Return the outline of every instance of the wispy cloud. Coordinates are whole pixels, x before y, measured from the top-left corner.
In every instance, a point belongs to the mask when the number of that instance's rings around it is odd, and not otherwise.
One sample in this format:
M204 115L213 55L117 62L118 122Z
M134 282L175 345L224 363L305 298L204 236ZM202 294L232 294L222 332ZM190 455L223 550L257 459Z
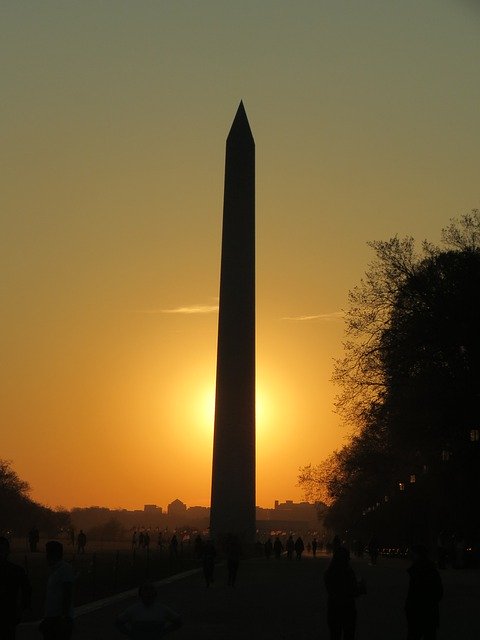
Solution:
M175 314L203 314L214 313L218 311L218 305L193 305L191 306L179 307L172 309L165 309L161 311L162 313Z
M344 311L336 311L331 313L317 314L304 315L296 316L283 317L282 320L293 321L310 321L317 320L330 322L331 321L338 321L343 320L344 316Z
M218 299L213 298L214 304L200 304L185 306L181 306L169 309L156 308L148 309L139 309L132 311L132 313L149 315L170 314L190 315L201 314L209 314L218 312L219 307L218 304Z

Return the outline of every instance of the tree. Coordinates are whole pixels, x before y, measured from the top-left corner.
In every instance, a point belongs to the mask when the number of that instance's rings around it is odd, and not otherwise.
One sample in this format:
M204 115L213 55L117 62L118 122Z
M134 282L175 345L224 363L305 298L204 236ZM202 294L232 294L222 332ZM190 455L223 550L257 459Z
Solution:
M53 510L32 500L29 496L30 487L28 483L20 478L12 468L11 461L0 459L0 530L1 534L10 533L15 533L19 535L25 535L34 524L40 529L49 533L57 533L60 529L69 527L69 514L61 510Z
M332 503L330 514L334 519L356 521L372 505L379 505L401 478L417 479L419 473L429 470L429 483L436 476L436 489L442 485L443 504L436 505L439 512L449 500L449 507L455 507L458 523L478 525L470 513L479 489L478 465L468 440L469 430L480 424L480 343L478 336L480 313L480 214L477 210L454 221L442 233L443 249L424 242L418 255L412 238L369 243L376 255L360 285L349 294L350 307L346 315L346 338L343 358L336 362L333 378L341 390L336 403L337 410L354 431L351 442L332 457L335 462L330 478L315 476L313 467L299 479L305 488L310 481L326 490ZM447 450L452 457L452 466L457 472L447 484L439 468L440 455Z

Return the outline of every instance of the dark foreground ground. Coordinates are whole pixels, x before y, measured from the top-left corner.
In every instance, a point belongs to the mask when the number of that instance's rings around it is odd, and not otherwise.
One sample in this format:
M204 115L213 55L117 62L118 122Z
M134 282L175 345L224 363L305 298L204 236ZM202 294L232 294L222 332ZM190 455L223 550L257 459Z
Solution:
M300 561L253 559L244 562L240 568L236 588L226 587L226 570L224 566L216 567L215 584L209 589L205 589L202 574L194 571L159 586L160 599L183 615L184 626L170 636L178 640L308 640L328 638L326 622L326 600L322 577L330 558L325 556L314 559L308 556ZM406 636L403 608L403 603L407 587L406 561L386 559L373 568L365 560L354 560L353 565L359 577L364 577L367 583L368 593L358 599L357 640L405 640ZM447 569L441 573L446 593L441 606L441 623L438 640L478 640L480 636L480 572L476 570L459 570ZM116 631L113 624L116 614L132 602L133 598L117 596L117 601L85 613L86 607L77 609L73 640L119 640L124 637ZM34 624L21 626L17 635L18 640L39 640L40 636Z

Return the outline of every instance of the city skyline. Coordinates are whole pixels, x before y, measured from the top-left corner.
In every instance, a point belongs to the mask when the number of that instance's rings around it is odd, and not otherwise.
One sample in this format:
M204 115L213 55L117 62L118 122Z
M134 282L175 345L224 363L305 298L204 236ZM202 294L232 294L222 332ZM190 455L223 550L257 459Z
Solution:
M299 467L320 462L350 436L334 411L333 360L342 356L343 312L348 307L348 293L360 280L373 256L366 242L398 236L437 242L448 221L480 206L478 179L480 171L477 65L480 54L480 9L466 0L439 3L435 0L387 5L379 0L327 3L230 2L135 3L135 7L110 1L60 6L48 0L42 3L6 3L1 9L3 95L0 252L2 263L1 458L12 460L15 471L32 485L32 498L52 506L126 505L166 502L166 496L181 494L189 504L208 505L210 497L224 152L224 141L240 98L244 100L257 145L257 504L272 504L279 494L302 500L296 481Z

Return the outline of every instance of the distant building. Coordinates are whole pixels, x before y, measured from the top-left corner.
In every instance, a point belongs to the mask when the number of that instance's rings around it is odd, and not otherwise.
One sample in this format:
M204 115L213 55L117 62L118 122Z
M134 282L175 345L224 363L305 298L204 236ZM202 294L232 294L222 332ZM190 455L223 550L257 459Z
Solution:
M322 505L319 503L314 504L306 502L294 503L291 499L281 504L277 499L273 509L269 509L258 507L256 508L257 528L258 532L267 532L272 530L293 531L303 532L321 529L322 526L318 516Z
M151 515L155 515L162 514L163 512L162 507L160 507L154 504L148 504L144 505L144 513Z
M180 516L185 514L187 510L187 505L179 500L180 499L176 499L168 505L167 510L167 514L170 516Z

